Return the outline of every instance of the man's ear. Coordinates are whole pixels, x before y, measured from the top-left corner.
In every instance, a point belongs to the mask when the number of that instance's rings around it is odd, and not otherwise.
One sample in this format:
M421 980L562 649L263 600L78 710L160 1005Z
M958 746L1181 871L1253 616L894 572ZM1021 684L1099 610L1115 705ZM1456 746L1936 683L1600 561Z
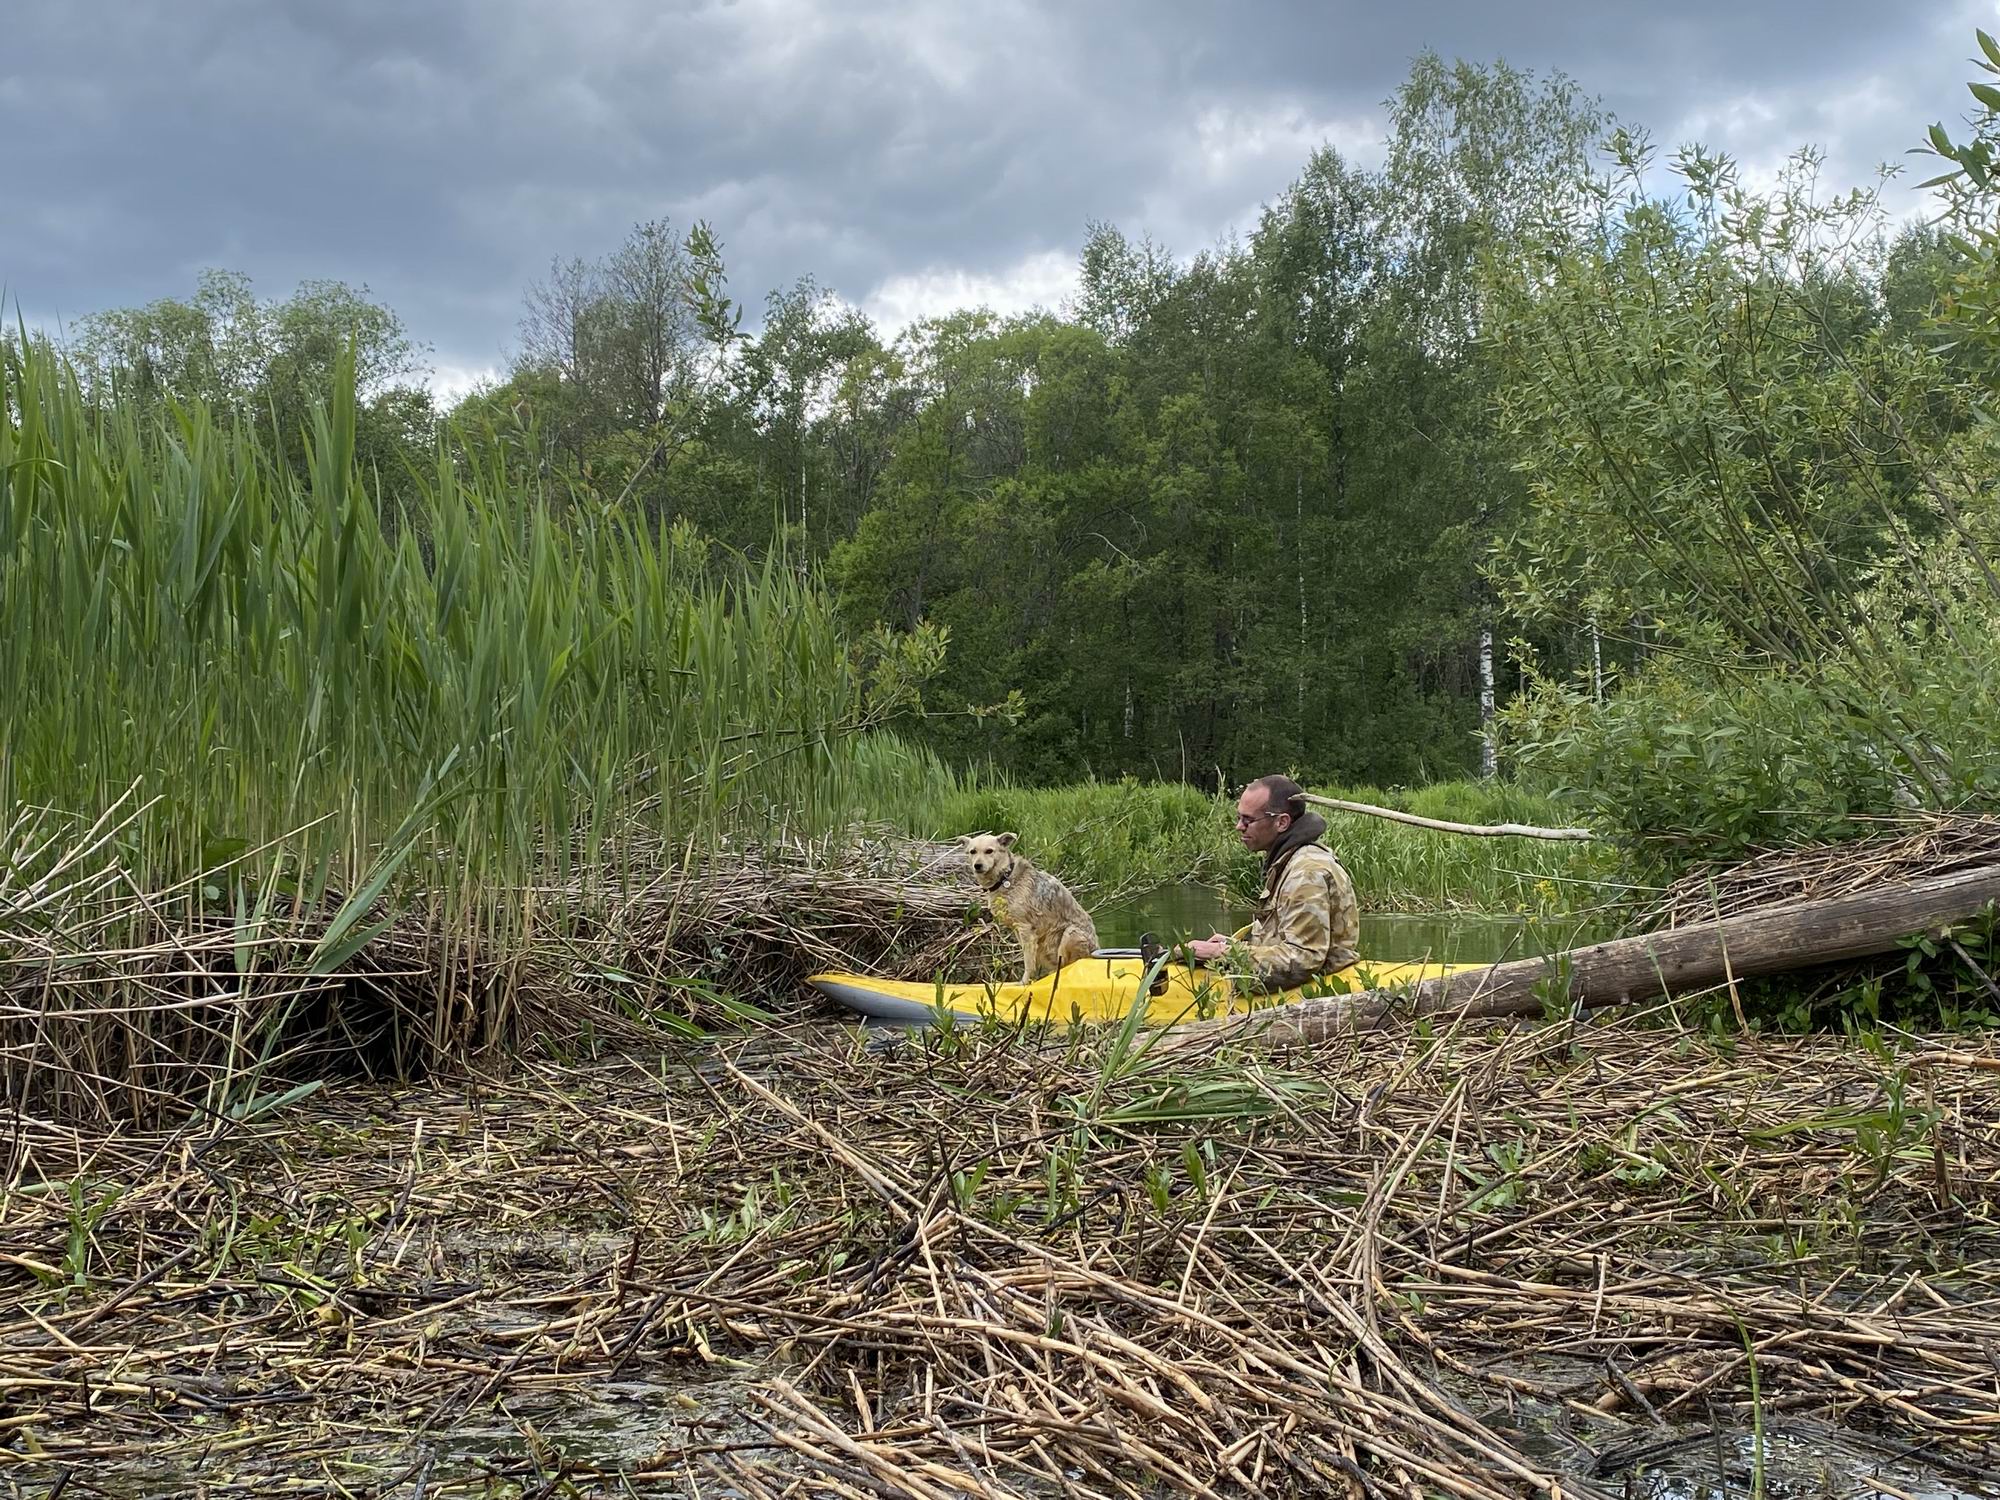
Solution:
M1011 849L1018 838L1018 834L1014 832L1003 832L997 835L996 841L1002 848Z

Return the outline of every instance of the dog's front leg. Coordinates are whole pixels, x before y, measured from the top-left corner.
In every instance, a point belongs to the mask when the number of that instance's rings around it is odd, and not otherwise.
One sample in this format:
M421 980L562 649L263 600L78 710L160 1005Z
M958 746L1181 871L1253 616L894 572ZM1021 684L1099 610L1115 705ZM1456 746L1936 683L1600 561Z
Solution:
M1038 947L1036 933L1031 929L1023 929L1021 935L1023 954L1023 971L1021 981L1024 985L1032 983L1038 971Z

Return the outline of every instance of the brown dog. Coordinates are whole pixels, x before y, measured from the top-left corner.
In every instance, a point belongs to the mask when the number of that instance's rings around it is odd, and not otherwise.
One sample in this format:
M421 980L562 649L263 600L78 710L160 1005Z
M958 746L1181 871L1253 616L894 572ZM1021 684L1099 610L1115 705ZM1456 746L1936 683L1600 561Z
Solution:
M1023 949L1022 983L1029 983L1071 962L1089 957L1099 941L1091 917L1059 879L1012 852L1018 835L1013 833L961 835L957 841L966 854L978 884L987 893L989 909L996 920L1012 928Z

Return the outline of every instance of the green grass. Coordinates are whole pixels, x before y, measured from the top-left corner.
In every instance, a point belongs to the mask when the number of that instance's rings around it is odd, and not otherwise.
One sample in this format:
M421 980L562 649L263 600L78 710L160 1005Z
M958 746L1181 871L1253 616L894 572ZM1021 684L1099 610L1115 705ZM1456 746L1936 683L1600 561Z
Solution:
M1089 782L1054 788L1031 789L981 785L977 777L967 777L961 787L921 810L910 831L926 837L946 838L971 831L1018 831L1023 852L1037 864L1055 870L1080 891L1105 899L1184 879L1226 885L1243 856L1217 800L1185 785Z
M937 795L909 821L912 832L939 838L972 831L1017 831L1025 853L1101 903L1183 880L1213 884L1247 900L1258 889L1259 861L1239 847L1232 824L1235 803L1180 784L1085 783L1043 790L983 785L968 777L956 790ZM1596 883L1615 878L1610 853L1592 846L1519 838L1481 838L1427 831L1368 816L1327 811L1330 843L1350 872L1365 908L1380 911L1564 912L1601 904L1610 893ZM1570 825L1574 815L1545 798L1511 785L1456 781L1406 791L1364 787L1309 787L1322 795L1385 806L1451 822Z

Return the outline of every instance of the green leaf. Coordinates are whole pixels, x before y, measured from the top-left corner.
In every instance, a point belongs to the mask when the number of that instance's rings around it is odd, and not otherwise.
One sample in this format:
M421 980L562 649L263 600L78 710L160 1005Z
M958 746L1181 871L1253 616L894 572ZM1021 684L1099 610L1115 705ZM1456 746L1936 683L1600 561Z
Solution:
M360 890L345 901L314 947L308 969L309 974L319 976L332 973L368 940L379 933L389 923L387 918L373 925L351 943L347 938L355 925L375 904L414 846L414 836L404 842L379 864L371 879Z
M315 950L315 960L310 972L320 976L335 973L369 943L394 924L393 913L361 929L348 933L343 939L329 947L323 938L320 947Z
M265 1116L318 1092L323 1086L323 1081L315 1079L277 1093L263 1095L243 1102L226 1110L227 1118L246 1123Z
M249 847L249 841L238 835L209 836L204 842L199 857L203 871L211 872L234 860Z

